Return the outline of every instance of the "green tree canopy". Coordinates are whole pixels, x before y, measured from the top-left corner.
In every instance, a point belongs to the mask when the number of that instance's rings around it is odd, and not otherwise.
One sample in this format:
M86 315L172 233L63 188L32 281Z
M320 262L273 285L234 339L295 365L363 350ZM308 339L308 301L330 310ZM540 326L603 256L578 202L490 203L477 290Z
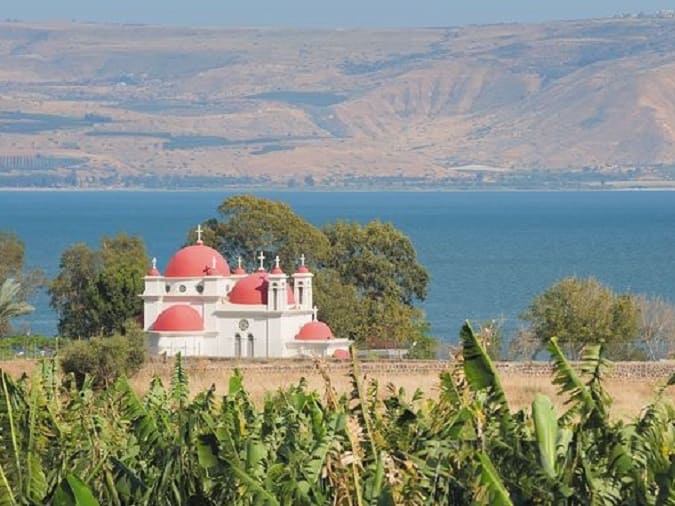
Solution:
M87 338L100 335L105 336L126 332L129 319L139 318L142 313L143 303L138 296L143 290L143 277L148 267L149 261L142 238L121 234L113 238L106 237L102 238L99 250L94 250L82 243L73 245L64 252L61 258L59 273L50 286L51 305L59 314L58 330L63 335L69 337Z
M249 269L255 267L255 252L262 250L269 260L279 254L285 272L293 272L300 256L304 254L315 276L315 300L320 309L320 319L326 322L338 336L349 338L360 344L382 344L404 346L419 343L420 354L432 352L432 340L428 335L428 325L421 311L414 307L414 302L425 299L429 278L428 273L418 261L415 250L409 238L391 224L376 220L366 224L339 222L318 228L298 216L286 204L249 195L239 195L227 199L218 208L221 218L204 221L204 242L219 250L227 258L234 261L239 255L246 259ZM195 240L193 229L188 236L190 242Z
M529 337L537 343L538 349L542 349L550 338L556 336L560 344L577 358L583 347L589 344L605 343L608 352L617 357L625 356L627 345L638 336L638 308L634 297L628 294L618 294L592 278L581 279L570 276L555 283L540 295L536 296L521 318L530 324Z
M204 242L222 252L228 260L235 261L240 255L248 269L253 269L256 264L255 255L262 250L269 260L279 255L282 261L282 267L287 271L292 271L298 258L304 253L307 257L310 265L314 266L325 259L328 253L328 241L321 231L294 213L289 206L284 203L260 198L250 195L239 195L228 198L218 208L221 219L211 219L204 223L205 229L203 237ZM196 239L193 229L188 236L191 243Z
M44 271L37 269L25 270L25 245L14 233L5 231L0 231L0 285L11 278L16 283L16 290L15 297L17 300L24 301L28 299L38 290L43 287L45 283ZM8 319L0 323L0 335L5 335L11 333L11 326Z
M415 299L423 300L426 296L429 277L425 268L418 263L415 250L409 238L391 224L375 220L364 225L354 222L339 222L326 226L322 229L330 244L330 254L324 265L337 271L344 282L357 288L363 295L375 299L396 299L407 305L411 305Z

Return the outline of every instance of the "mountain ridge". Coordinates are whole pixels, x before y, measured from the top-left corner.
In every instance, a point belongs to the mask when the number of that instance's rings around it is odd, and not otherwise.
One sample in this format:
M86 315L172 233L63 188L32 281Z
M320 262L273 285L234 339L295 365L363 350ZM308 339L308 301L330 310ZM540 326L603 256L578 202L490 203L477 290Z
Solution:
M0 186L143 186L237 184L306 186L407 185L507 187L536 186L644 187L672 186L675 149L675 19L653 17L448 28L319 30L206 28L48 23L0 23Z

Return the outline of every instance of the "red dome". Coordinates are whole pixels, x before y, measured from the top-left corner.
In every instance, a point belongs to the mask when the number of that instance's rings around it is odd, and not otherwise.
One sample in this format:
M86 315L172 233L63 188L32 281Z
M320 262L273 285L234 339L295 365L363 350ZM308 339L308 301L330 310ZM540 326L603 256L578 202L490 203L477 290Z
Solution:
M234 304L261 305L266 305L268 300L267 294L268 292L268 274L263 271L258 271L238 281L229 293L229 301ZM291 288L287 284L287 304L295 304L293 292Z
M342 360L346 359L350 359L351 357L349 350L343 349L337 349L333 354L333 358Z
M323 322L317 321L311 321L313 322L306 323L295 337L296 340L324 340L333 339L334 337L332 332L328 325Z
M170 307L162 312L157 318L151 327L152 331L202 331L204 327L202 318L198 312L190 306L184 305L176 305Z
M308 273L309 271L308 267L306 265L302 264L297 268L297 273Z
M152 268L147 272L147 276L161 276L161 274L158 269L154 268Z
M241 267L237 267L234 271L233 274L236 275L241 275L246 274L246 270L245 269Z
M230 271L229 266L221 254L214 249L202 244L195 244L181 249L173 255L168 264L165 273L165 277L198 277L209 275L230 276ZM215 269L214 266L214 257L215 259Z

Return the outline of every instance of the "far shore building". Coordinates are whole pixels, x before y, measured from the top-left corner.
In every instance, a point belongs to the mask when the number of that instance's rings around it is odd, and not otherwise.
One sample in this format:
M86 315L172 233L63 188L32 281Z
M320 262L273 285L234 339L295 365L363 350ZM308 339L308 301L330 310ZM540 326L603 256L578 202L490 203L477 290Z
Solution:
M317 320L317 308L313 305L312 282L313 275L305 264L303 254L296 272L289 276L281 270L277 256L270 272L265 271L263 254L258 255L259 267L255 272L247 273L241 266L241 258L233 272L220 252L203 244L201 237L202 229L198 227L196 244L181 248L169 261L163 274L157 269L156 258L145 278L145 289L141 296L144 302L144 328L148 334L151 351L158 354L216 357L259 358L314 356L344 358L349 357L350 340L335 338L329 326Z

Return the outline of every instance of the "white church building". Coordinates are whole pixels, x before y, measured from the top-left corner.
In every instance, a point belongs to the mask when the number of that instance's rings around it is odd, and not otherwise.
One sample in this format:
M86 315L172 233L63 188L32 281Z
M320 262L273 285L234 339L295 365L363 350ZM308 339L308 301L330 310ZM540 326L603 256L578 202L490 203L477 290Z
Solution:
M228 263L218 251L203 244L201 237L201 227L197 227L197 243L183 248L172 256L162 274L157 268L156 259L145 277L145 288L141 296L144 302L144 327L149 337L150 350L155 353L173 355L179 352L185 356L234 357L253 357L257 358L315 356L349 358L349 340L335 338L330 328L324 323L317 320L317 308L313 305L312 282L313 275L305 265L303 254L296 272L289 276L281 270L278 256L270 273L265 270L263 253L258 256L259 266L255 272L247 273L240 265L231 272Z

